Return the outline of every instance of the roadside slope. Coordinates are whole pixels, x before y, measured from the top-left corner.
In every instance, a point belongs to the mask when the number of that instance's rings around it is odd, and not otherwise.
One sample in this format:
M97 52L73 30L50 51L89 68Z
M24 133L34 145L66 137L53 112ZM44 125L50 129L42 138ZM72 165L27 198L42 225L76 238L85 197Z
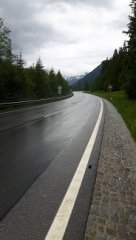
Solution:
M129 131L126 126L120 115L114 107L108 101L104 100L106 113L105 114L105 118L104 133L101 151L100 155L99 164L95 186L88 221L84 240L98 240L102 239L104 240L108 239L113 240L132 240L136 239L136 144L132 138Z

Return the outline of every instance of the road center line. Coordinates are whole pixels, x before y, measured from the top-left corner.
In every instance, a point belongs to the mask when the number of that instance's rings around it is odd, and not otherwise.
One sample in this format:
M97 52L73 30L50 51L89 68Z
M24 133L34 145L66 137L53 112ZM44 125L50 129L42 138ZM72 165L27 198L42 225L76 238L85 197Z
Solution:
M76 171L71 182L67 191L59 208L57 213L49 230L45 238L45 240L62 240L65 233L66 228L72 212L80 187L82 183L83 178L91 155L96 138L101 121L103 112L103 103L100 99L101 105L101 107L99 115L95 126L93 132L89 141Z
M63 111L64 110L59 110L55 112L44 116L44 118L52 116L58 113Z

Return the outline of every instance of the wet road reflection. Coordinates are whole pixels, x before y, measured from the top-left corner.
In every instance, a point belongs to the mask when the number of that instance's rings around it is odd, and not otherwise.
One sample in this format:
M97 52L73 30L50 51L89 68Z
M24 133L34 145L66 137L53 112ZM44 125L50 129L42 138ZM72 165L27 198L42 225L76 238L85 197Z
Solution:
M67 145L78 134L89 119L93 118L94 112L99 111L99 103L97 99L92 97L89 95L81 93L75 93L74 97L58 102L35 107L28 109L0 115L0 197L0 218L2 218L24 193L41 173L48 167L51 162Z

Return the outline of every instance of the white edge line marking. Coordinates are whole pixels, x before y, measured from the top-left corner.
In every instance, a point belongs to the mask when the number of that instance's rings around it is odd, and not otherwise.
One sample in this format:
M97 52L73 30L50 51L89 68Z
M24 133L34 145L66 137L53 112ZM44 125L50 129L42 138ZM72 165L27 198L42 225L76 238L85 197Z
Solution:
M44 118L51 116L63 111L64 110L59 110L55 112L44 116Z
M100 100L101 104L101 107L99 115L94 129L90 139L82 157L77 169L75 173L67 191L59 208L57 213L49 230L45 238L45 240L62 240L65 233L66 228L72 212L78 193L84 176L86 168L90 158L96 138L101 121L103 112L103 104L102 100Z

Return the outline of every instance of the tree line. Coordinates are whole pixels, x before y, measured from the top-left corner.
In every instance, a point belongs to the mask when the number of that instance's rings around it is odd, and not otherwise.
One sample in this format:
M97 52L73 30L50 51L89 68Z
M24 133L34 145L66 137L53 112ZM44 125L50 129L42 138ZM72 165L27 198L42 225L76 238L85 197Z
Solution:
M10 35L10 30L4 25L3 21L0 17L0 101L19 99L36 99L57 96L58 92L58 86L61 85L62 87L62 94L65 95L70 93L70 89L67 83L63 77L60 71L56 74L53 69L47 71L43 66L41 58L38 58L36 63L29 67L25 67L25 62L23 58L21 53L16 55L12 53L12 49Z
M125 90L125 91L129 98L136 98L136 0L132 0L130 5L132 12L129 18L128 31L124 31L124 33L128 35L128 41L125 41L123 47L120 47L119 50L115 49L115 50L112 57L102 62L102 68L100 76L94 81L93 80L87 90L95 91L98 90L107 90L108 86L112 86L112 90Z

